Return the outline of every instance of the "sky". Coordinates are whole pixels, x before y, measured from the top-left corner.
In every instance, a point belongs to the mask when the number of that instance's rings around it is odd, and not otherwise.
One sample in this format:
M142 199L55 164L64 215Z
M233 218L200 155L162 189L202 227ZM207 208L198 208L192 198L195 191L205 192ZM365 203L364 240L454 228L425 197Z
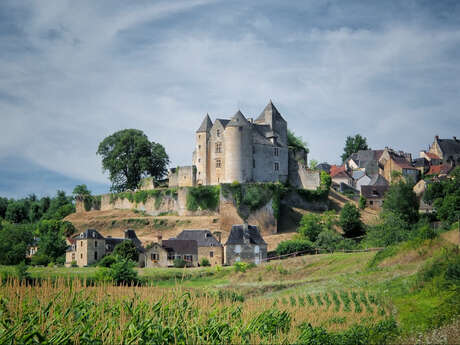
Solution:
M143 130L151 141L162 143L170 157L172 166L191 164L195 132L207 112L212 119L232 116L239 109L247 117L257 117L271 99L288 123L288 127L308 143L311 159L339 163L346 137L358 133L366 137L370 147L376 149L388 146L416 154L431 144L435 135L445 138L460 137L460 1L422 0L349 1L337 0L286 1L210 0L139 1L1 0L0 5L0 196L22 197L32 193L53 195L58 188L71 192L75 184L86 183L94 193L108 192L110 183L96 154L98 145L105 137L121 129L134 128Z

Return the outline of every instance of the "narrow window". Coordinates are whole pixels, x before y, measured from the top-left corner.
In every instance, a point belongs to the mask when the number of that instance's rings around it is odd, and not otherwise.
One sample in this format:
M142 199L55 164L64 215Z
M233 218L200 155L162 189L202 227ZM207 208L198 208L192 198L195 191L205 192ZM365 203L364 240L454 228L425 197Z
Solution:
M216 136L219 137L220 137L220 131L218 128L216 131Z
M210 251L209 255L212 259L214 256L214 255L213 251Z
M216 161L216 168L221 168L221 161L222 160L218 159Z
M279 156L279 149L280 148L276 147L274 149L274 156Z
M256 164L254 158L253 161L253 168L255 168Z
M201 149L201 145L198 145L198 149L200 150Z
M83 254L81 254L81 259L83 259Z
M95 242L95 247L99 246L98 245L97 239Z
M198 162L201 162L201 159L199 157Z
M83 241L81 241L81 247L83 247Z
M99 253L95 252L94 255L94 260L97 260L98 259L98 255L97 254Z
M215 152L217 153L221 153L222 149L222 144L221 142L217 142L215 146Z
M279 164L280 163L276 162L274 164L274 169L275 171L279 171Z

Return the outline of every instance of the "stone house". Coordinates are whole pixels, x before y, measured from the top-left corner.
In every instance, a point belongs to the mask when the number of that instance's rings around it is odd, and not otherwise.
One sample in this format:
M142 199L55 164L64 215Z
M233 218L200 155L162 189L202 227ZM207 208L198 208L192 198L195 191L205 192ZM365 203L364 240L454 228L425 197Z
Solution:
M237 181L241 183L256 182L286 182L288 178L299 183L299 187L306 188L301 184L307 180L310 186L316 182L316 175L305 174L307 159L307 151L291 155L291 159L296 159L301 156L297 164L289 164L290 157L288 144L287 123L271 101L256 119L247 118L239 111L229 119L216 118L214 124L207 113L196 133L196 142L192 160L192 166L174 168L169 171L169 187L204 185L217 185L223 183L231 183ZM297 179L295 174L303 176Z
M348 173L346 168L345 165L339 166L333 165L330 170L330 174L333 185L334 184L338 186L342 183L343 183L352 187L353 185L353 180L352 176Z
M224 261L224 253L223 246L220 241L220 233L215 233L218 237L218 239L212 234L210 230L184 230L177 236L177 240L183 240L196 241L198 248L198 262L200 263L203 258L206 258L212 266L219 265L223 265Z
M452 166L460 165L460 141L455 136L451 139L441 139L436 135L432 144L429 149L429 152L437 156L443 164L448 164Z
M420 158L423 158L427 160L429 165L437 165L441 164L441 159L438 155L428 151L421 151L420 154Z
M354 180L354 188L361 192L361 190L362 186L369 185L371 182L371 178L365 174L363 174L363 175Z
M188 267L193 267L198 266L198 248L197 241L193 240L182 240L176 239L162 240L160 235L158 242L151 245L144 251L143 256L145 263L145 267L151 268L152 267L170 267L174 266L174 259L182 259L186 262Z
M379 169L379 160L382 155L384 150L359 150L358 152L354 153L346 160L344 164L347 170L362 170L369 176L373 175L378 173Z
M365 185L367 186L362 186L361 190L361 194L366 200L366 207L379 211L382 209L383 204L386 191L389 189L389 186L383 185Z
M384 152L383 152L379 161L379 166L380 173L390 184L400 178L396 178L394 172L397 172L403 177L407 180L411 180L415 183L419 180L419 171L416 167L412 165L412 161L411 154L402 152L402 151L397 152L389 148L385 148Z
M124 231L124 238L113 238L109 236L106 238L101 235L96 229L87 229L87 230L73 237L69 240L70 244L66 251L66 260L65 264L67 267L71 266L72 262L76 262L77 266L82 267L90 265L97 262L103 257L113 251L116 245L124 241L129 240L133 241L140 253L143 249L140 241L133 230L129 229ZM139 265L143 266L143 261L140 256Z
M225 264L232 265L236 262L240 262L240 261L253 263L255 264L259 264L267 258L267 244L263 239L257 227L247 224L233 225L227 241L225 244Z

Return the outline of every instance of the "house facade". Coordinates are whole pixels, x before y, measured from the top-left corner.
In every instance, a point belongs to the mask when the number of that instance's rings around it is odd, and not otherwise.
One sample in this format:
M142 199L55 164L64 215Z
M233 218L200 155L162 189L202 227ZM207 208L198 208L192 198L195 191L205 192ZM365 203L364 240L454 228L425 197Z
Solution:
M396 172L407 180L411 180L414 184L418 181L419 177L419 170L413 165L412 160L411 154L400 151L398 153L397 151L387 148L386 147L380 158L379 162L380 168L379 167L380 173L389 183L396 182L400 178L394 173Z
M430 147L428 152L439 157L440 161L444 164L448 164L452 166L460 165L460 140L455 136L451 139L441 139L436 135L433 142Z
M365 185L367 186L362 186L361 190L361 194L366 200L366 206L379 212L382 208L386 192L389 188L389 186L383 185Z
M189 240L196 241L198 249L197 253L198 257L197 257L199 264L202 259L207 259L212 266L224 264L224 250L223 246L220 241L220 233L216 233L217 238L212 234L210 230L183 230L176 238L179 240Z
M129 229L124 231L124 238L103 237L96 229L88 229L87 230L69 239L70 244L66 251L66 260L65 265L68 267L74 263L81 268L95 263L114 250L115 246L120 243L127 240L133 241L138 251L142 252L143 249L140 241L133 230ZM139 263L142 267L144 261L140 260Z
M257 227L247 224L233 225L227 241L225 244L225 264L232 265L236 262L248 262L256 264L259 264L267 258L267 244L263 239Z
M149 268L156 267L170 267L174 266L174 259L183 259L186 263L187 267L194 267L198 266L198 248L197 241L193 240L183 240L175 239L163 240L159 236L158 242L152 244L145 249L143 255L145 266Z

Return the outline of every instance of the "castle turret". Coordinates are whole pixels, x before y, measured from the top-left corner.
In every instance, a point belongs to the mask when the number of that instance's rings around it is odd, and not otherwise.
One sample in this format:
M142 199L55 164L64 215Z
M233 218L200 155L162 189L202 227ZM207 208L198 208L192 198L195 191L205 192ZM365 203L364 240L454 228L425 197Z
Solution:
M274 105L271 100L269 102L257 119L255 121L256 123L261 124L266 124L270 126L274 134L276 134L276 139L279 144L283 146L287 146L287 123Z
M252 152L252 142L251 125L240 111L238 111L227 125L224 134L225 176L225 182L230 183L235 181L242 182L247 182L252 180L252 167L253 161Z
M205 185L208 184L209 164L208 159L208 152L209 148L208 146L210 131L213 125L211 119L207 113L202 123L196 132L196 144L195 151L193 157L194 162L192 163L196 166L197 170L196 174L197 184L201 184Z

